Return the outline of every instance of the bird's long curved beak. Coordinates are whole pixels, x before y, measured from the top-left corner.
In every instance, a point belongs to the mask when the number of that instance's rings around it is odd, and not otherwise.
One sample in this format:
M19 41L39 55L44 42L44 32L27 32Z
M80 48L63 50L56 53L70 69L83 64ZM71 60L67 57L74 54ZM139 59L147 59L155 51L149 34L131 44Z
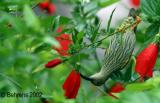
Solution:
M81 72L80 75L83 79L90 81L93 81L93 79L89 78L90 77L84 76Z

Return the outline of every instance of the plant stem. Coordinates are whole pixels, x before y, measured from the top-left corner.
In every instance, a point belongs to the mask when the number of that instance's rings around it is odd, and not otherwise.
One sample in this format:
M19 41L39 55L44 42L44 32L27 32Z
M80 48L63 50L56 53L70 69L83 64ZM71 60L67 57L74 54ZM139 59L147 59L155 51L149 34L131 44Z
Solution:
M94 85L93 86L97 88L97 90L101 92L102 94L107 95L107 93L99 87Z
M137 78L136 79L132 81L127 83L126 85L129 84L134 83L141 78L139 77Z
M89 44L81 48L72 54L74 54L81 52L80 51L93 45L97 43L100 43L107 38L117 33L122 32L129 28L133 26L136 27L134 26L138 25L139 21L138 20L136 21L127 27L123 29L119 30L116 31L110 34L99 40L94 42L91 44Z

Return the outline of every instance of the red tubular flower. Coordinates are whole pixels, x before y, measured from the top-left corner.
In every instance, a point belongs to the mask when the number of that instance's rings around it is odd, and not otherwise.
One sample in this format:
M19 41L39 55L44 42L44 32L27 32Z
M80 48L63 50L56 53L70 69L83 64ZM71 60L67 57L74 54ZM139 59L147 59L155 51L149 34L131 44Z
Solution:
M69 56L68 49L69 51L69 46L72 42L72 40L70 40L70 36L67 34L61 34L60 36L56 37L56 40L59 42L60 46L59 48L53 47L53 49L54 49L62 56Z
M144 77L152 77L154 65L155 65L158 54L158 45L156 44L150 44L149 46L145 48L142 52L139 53L136 59L136 63L135 70L141 77L141 78L143 81Z
M118 82L114 84L110 89L108 93L109 95L117 99L119 98L115 96L111 93L118 93L122 92L125 88L124 87L121 83Z
M75 70L72 70L71 72L65 81L63 85L63 89L65 92L65 94L64 94L67 99L71 99L76 98L76 96L78 92L80 85L80 73Z
M62 32L62 28L63 27L59 26L56 31L57 33L61 33Z
M135 6L136 7L138 7L140 4L140 0L130 0L131 4Z
M48 5L49 7L49 2L48 1L44 1L44 2L39 3L39 8L42 10L47 9Z
M57 58L58 59L54 59L50 61L46 64L45 65L46 68L52 68L62 63L62 60Z
M52 3L50 3L47 9L48 13L51 15L55 13L56 9L55 5Z
M48 14L54 14L55 10L56 12L56 7L55 6L52 2L46 1L39 3L39 8L42 10L46 10Z

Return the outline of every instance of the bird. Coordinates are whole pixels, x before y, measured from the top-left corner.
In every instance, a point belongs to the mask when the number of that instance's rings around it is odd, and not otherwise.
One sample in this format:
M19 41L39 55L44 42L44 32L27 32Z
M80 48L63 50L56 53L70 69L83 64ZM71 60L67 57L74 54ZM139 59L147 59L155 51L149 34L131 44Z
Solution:
M111 37L110 41L109 46L106 50L106 51L103 62L102 66L99 72L96 73L88 77L85 76L81 74L81 75L83 78L88 80L92 82L94 85L99 86L103 85L109 78L110 76L118 71L122 70L129 62L131 58L133 51L135 47L136 40L135 33L135 29L137 24L133 25L132 24L136 21L135 19L139 20L138 21L137 23L139 23L140 19L138 16L135 16L136 13L133 13L137 11L135 9L131 9L129 15L129 17L123 21L123 23L115 30L115 34ZM130 26L131 25L133 26Z

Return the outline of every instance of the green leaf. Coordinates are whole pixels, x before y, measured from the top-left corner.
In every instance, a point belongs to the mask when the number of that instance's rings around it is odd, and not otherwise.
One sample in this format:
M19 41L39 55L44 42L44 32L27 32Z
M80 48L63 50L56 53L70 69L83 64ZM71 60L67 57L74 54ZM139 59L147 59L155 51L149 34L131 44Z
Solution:
M78 42L81 43L83 39L84 33L83 31L82 31L78 33L77 36Z
M52 37L51 36L47 36L45 37L44 38L44 42L51 45L51 46L60 47L59 43Z
M136 83L130 84L126 86L126 90L133 91L142 91L155 88L159 87L160 83L160 78L158 77L154 77L156 78L152 78L142 83Z
M55 31L56 31L59 26L60 20L60 16L55 17L57 18L52 18L54 19L52 23L52 30Z
M119 1L120 0L100 0L99 2L99 6L104 7L108 6Z
M160 58L157 58L156 64L157 70L159 66L160 67ZM158 69L160 70L160 68Z
M56 31L57 30L59 26L64 25L70 22L70 19L66 17L62 16L58 16L55 18L54 16L52 23L52 29L51 27L52 31Z
M126 90L131 91L142 91L150 89L154 88L153 87L153 85L144 83L133 83L135 84L130 84L126 86Z
M93 2L95 1L88 3L84 8L84 13L87 14L92 12L97 9L98 5L97 2Z
M63 16L61 16L60 19L60 25L68 24L71 20L70 19L70 18Z
M112 12L109 19L107 27L107 32L110 32L110 26L113 15L114 11L115 13L116 7Z
M28 5L25 5L24 8L23 13L25 22L28 27L33 28L33 30L38 31L40 31L40 23L38 19L32 10Z
M35 68L36 69L32 71L32 73L36 73L42 71L44 69L44 65L39 65L39 66Z
M97 26L93 26L91 25L88 32L89 34L90 36L91 34L91 40L93 43L98 35L99 30L100 26L100 22Z
M156 21L160 22L160 0L141 0L141 7L142 13L146 15L148 20L148 21L153 22L158 22Z
M150 36L154 36L159 32L160 28L160 24L154 24L156 23L152 24L147 28L146 33L147 34Z
M34 53L37 53L44 50L50 50L52 48L50 46L45 43L40 43L42 44L37 45L34 50Z
M13 5L17 5L16 6L20 7L26 4L36 4L40 2L40 0L32 0L32 3L31 0L1 0L0 4L0 8L2 6L3 7L4 6L5 7ZM41 0L41 1L42 1L43 0Z
M74 29L72 31L72 37L74 44L76 44L78 39L77 38L77 31L78 30Z
M150 85L150 84L155 87L155 88L160 86L160 76L159 76L152 78L146 81L146 84Z

